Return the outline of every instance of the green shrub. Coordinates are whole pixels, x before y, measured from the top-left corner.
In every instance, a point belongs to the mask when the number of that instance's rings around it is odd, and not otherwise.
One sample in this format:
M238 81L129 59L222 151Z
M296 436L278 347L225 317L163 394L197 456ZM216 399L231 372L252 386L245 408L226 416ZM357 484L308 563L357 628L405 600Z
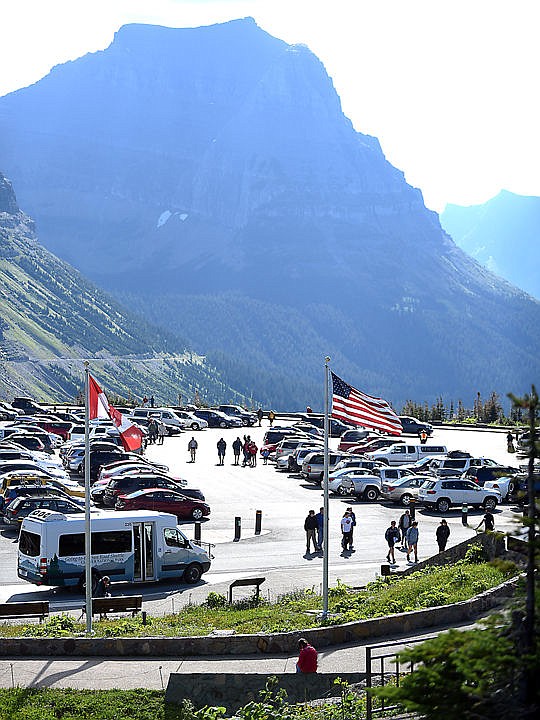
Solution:
M205 605L210 608L216 608L225 607L228 601L225 595L215 592L210 592L208 595L204 604Z

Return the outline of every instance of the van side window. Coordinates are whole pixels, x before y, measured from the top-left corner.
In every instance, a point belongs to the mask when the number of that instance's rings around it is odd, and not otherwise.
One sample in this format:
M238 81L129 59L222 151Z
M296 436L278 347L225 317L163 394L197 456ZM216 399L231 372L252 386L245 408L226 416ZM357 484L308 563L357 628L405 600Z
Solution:
M176 529L169 528L165 528L164 531L165 544L170 547L177 547L184 548L189 547L188 542L184 537L180 535Z
M124 531L92 532L91 543L92 554L129 553L132 549L132 534L130 530ZM59 540L59 549L58 556L61 557L85 554L85 538L84 533L76 533L72 534L60 535Z

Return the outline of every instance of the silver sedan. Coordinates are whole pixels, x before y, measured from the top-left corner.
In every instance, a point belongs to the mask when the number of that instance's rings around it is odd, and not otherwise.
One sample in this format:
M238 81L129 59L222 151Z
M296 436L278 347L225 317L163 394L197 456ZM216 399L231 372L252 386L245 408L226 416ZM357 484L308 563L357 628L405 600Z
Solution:
M424 476L411 476L413 475L391 482L384 482L381 489L381 494L384 499L407 506L409 506L412 499L417 500L419 489L425 481L432 478Z

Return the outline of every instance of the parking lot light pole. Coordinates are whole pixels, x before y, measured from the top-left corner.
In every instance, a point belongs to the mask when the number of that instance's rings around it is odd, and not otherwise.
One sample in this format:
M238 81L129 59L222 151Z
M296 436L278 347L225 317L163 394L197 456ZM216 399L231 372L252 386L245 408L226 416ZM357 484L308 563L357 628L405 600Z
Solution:
M92 589L91 566L91 538L90 515L90 446L89 431L90 403L89 380L89 362L85 360L85 451L84 474L85 498L85 570L86 592L85 596L86 618L86 630L87 634L92 634Z
M330 356L325 357L325 383L324 406L324 463L323 476L324 514L323 521L324 525L323 534L323 606L322 617L325 619L328 615L328 575L329 553L329 491L328 486L329 464L329 368Z

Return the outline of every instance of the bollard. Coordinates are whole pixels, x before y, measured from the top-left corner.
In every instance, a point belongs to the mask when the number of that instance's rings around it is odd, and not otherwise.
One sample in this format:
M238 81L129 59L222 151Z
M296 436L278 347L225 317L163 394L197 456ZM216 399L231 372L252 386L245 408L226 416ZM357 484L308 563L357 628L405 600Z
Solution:
M255 520L255 535L260 535L261 533L262 521L262 513L261 509L256 511Z
M415 520L415 498L411 498L409 506L411 522Z
M235 528L234 541L236 542L240 540L241 534L241 517L236 516L235 519Z
M200 543L201 539L201 523L199 522L195 522L194 527L194 540L196 543Z
M146 611L142 611L141 613L142 619L142 624L145 626L147 623L147 613Z
M462 507L462 524L465 526L469 525L468 524L468 504L463 502Z
M386 564L382 564L381 567L381 577L383 577L385 581L385 582L389 582L389 578L391 574L391 570L390 566Z

